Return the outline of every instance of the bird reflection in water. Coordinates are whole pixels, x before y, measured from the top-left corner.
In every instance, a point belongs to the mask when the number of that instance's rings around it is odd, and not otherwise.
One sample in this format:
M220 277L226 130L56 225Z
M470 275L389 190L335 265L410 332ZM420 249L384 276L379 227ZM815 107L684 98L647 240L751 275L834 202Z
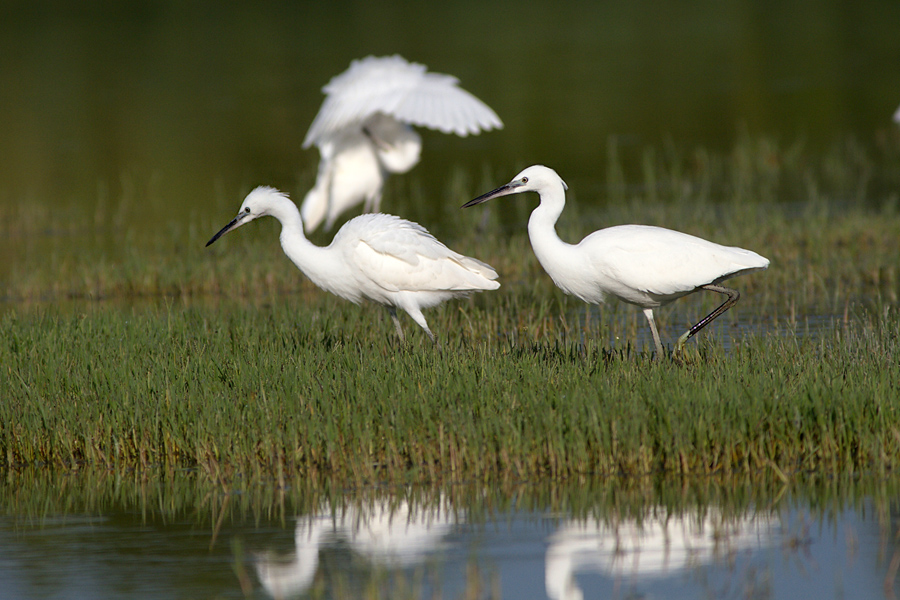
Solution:
M405 568L420 564L442 548L445 536L452 532L463 519L442 500L432 507L414 507L404 500L397 504L386 499L365 505L324 512L299 519L295 529L296 550L287 556L276 556L269 552L258 556L255 566L258 578L266 592L277 600L296 597L308 590L313 583L319 564L319 554L322 549L346 544L355 555L361 556L375 566Z
M651 515L642 520L600 521L594 519L565 521L550 537L545 562L545 581L547 597L553 600L581 600L584 595L575 578L575 574L591 572L611 577L619 584L626 583L636 586L643 581L675 576L705 566L730 562L740 553L748 554L771 545L778 522L769 516L757 515L729 519L715 512L706 515L662 516Z

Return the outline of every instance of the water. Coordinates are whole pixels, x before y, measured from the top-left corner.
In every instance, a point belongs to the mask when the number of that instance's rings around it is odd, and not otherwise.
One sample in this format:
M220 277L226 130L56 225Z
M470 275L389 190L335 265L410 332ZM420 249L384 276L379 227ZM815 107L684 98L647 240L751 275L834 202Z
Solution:
M46 510L58 500L44 499L40 511L7 512L0 519L0 598L241 598L374 597L432 598L499 597L522 600L569 598L890 598L900 550L896 537L896 501L883 482L873 481L875 492L822 499L830 494L776 491L772 495L759 489L661 481L637 490L627 481L585 485L584 489L547 484L521 486L510 491L447 488L441 491L390 490L346 492L303 509L282 498L267 506L220 494L210 509L208 494L191 509L177 508L177 482L162 486L168 489L145 504L128 502L128 485L119 485L118 500L103 501L89 509ZM43 479L63 489L71 475Z
M505 182L524 165L541 162L559 169L581 206L601 205L605 198L608 139L615 138L627 185L642 184L642 150L649 145L727 151L743 131L821 147L848 133L868 143L894 128L889 118L900 102L896 58L900 51L900 4L886 0L855 3L757 0L619 3L522 1L431 3L275 2L250 5L176 1L80 4L50 0L10 4L0 9L0 218L22 205L35 214L25 233L0 225L0 282L33 265L57 273L77 255L121 265L129 253L160 247L197 248L230 218L248 187L266 182L301 196L314 178L317 154L299 145L322 100L320 87L357 57L396 53L453 75L498 112L506 128L466 140L425 131L423 161L401 183L431 200L403 215L434 228L455 167L465 169L474 194ZM885 587L895 573L896 494L886 498L876 485L835 498L824 488L779 495L777 489L739 502L723 490L683 503L653 488L637 494L616 483L603 493L561 491L551 485L461 498L399 495L366 499L335 493L328 501L278 500L278 491L226 493L219 489L179 491L182 483L52 476L35 484L4 473L0 503L0 598L268 598L267 584L305 596L357 597L374 580L394 591L403 585L454 599L478 584L512 599L571 597L593 598L894 597ZM631 306L591 315L640 349L650 343L644 318ZM771 325L733 318L702 333L728 343ZM662 311L670 344L684 323L704 313L698 302ZM805 318L807 335L831 332L834 316ZM50 231L39 224L50 211L63 215L70 228ZM386 520L395 525L378 541L367 528ZM662 522L668 523L669 541L660 548ZM571 322L585 321L580 307ZM609 500L624 495L626 507Z

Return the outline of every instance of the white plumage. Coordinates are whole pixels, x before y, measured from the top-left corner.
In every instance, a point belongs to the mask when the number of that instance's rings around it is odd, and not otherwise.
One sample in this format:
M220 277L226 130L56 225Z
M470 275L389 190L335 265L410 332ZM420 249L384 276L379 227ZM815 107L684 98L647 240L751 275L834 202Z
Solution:
M320 288L357 304L366 299L389 307L399 337L403 336L396 313L397 308L404 310L422 327L431 339L436 341L421 311L449 299L467 295L472 292L499 288L496 272L487 264L452 251L434 237L422 226L395 216L377 213L361 215L344 224L327 247L316 246L305 237L300 213L294 203L284 194L274 188L261 186L250 192L242 204L238 215L208 242L207 247L226 233L261 216L274 216L282 225L280 239L284 252L309 279Z
M643 308L653 335L658 357L662 357L663 351L652 310L701 289L727 294L729 299L679 338L675 351L677 355L687 340L737 302L739 293L718 284L732 276L768 268L769 260L754 252L736 247L727 247L693 236L664 228L639 225L623 225L598 230L574 245L563 242L554 229L564 207L566 184L554 170L538 165L523 170L509 183L466 203L464 207L472 206L496 197L531 191L538 192L541 202L529 218L528 231L534 252L542 266L561 290L588 303L600 304L608 295Z
M779 520L762 512L755 514L727 516L710 507L697 512L673 513L662 507L654 506L639 518L621 518L611 515L605 518L577 518L564 522L549 536L545 562L545 587L548 600L583 600L584 592L579 584L590 574L606 576L609 581L630 582L629 598L652 597L647 591L653 581L702 581L707 589L717 589L706 578L713 566L728 564L737 556L765 550L778 542Z
M397 501L384 499L357 506L336 507L298 519L295 529L295 550L286 556L278 556L268 552L258 555L254 565L262 587L275 599L298 598L304 595L313 583L319 566L319 551L336 547L351 548L355 560L364 559L377 568L410 568L424 563L445 545L445 538L465 517L443 501L433 508L412 506L405 500Z
M303 147L318 146L321 156L315 186L308 192L301 206L301 212L307 232L315 230L324 219L327 230L331 228L341 213L363 202L365 212L377 212L380 208L382 186L388 173L405 173L418 163L421 149L421 138L411 126L419 126L464 136L502 127L502 123L493 110L471 94L458 86L458 80L453 76L427 72L425 66L409 62L396 55L387 57L369 57L352 62L348 70L332 79L323 89L326 97L305 138Z

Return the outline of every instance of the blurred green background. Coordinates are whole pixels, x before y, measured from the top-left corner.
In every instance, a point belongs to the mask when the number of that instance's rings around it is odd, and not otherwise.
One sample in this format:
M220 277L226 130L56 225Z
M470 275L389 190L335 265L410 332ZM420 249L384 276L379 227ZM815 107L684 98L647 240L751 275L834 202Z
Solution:
M741 133L768 135L815 150L849 134L867 145L897 133L891 116L900 104L900 1L708 0L687 3L658 0L619 2L456 1L441 4L420 2L195 2L182 0L114 2L4 2L0 12L0 206L35 204L50 210L95 211L104 227L161 228L177 222L189 211L219 225L228 222L250 185L272 184L301 197L314 178L318 153L299 146L323 99L321 87L358 57L395 53L461 79L462 86L489 104L505 122L505 129L466 139L426 131L422 163L408 175L425 197L443 203L452 169L467 169L478 186L487 175L498 186L527 164L544 163L557 169L584 204L603 201L609 139L615 139L627 179L639 177L641 150L667 144L727 152ZM15 231L1 231L0 258L15 261L22 245ZM391 212L391 197L385 196L384 210Z

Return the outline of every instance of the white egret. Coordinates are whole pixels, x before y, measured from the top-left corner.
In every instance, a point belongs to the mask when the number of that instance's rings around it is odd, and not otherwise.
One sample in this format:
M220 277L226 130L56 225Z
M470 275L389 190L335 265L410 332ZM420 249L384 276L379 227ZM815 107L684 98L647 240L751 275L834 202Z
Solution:
M274 216L282 225L280 240L284 252L313 283L322 289L357 304L365 298L388 307L401 342L404 336L395 309L400 308L422 327L431 340L440 348L422 313L422 309L435 306L448 299L465 296L472 292L499 288L496 271L487 264L452 251L434 237L422 226L395 216L377 213L361 215L343 224L328 247L315 246L305 237L300 213L294 203L283 193L272 187L260 186L249 193L243 202L237 216L209 240L208 247L226 233L262 216Z
M893 115L893 119L896 123L900 124L900 107L898 107L898 108Z
M362 202L366 212L379 212L383 184L388 173L405 173L418 163L422 139L411 126L421 126L463 136L502 127L502 123L494 111L473 95L459 87L457 78L447 75L427 72L424 65L409 62L397 55L386 57L369 57L352 62L348 70L332 79L323 89L326 97L303 142L303 149L316 144L321 156L315 185L307 194L301 206L301 212L307 232L315 230L323 220L329 231L340 214Z
M338 547L349 547L357 555L373 565L383 569L410 568L434 558L437 552L447 543L445 538L463 521L465 516L455 511L443 500L433 507L412 506L404 499L397 506L393 501L379 500L370 504L329 510L298 519L295 530L295 551L281 558L269 551L258 556L255 565L256 571L263 588L276 599L298 597L307 591L312 584L318 569L320 550Z
M671 514L663 507L654 506L642 518L568 520L549 536L545 562L545 584L547 597L552 600L581 600L585 597L576 575L590 573L597 573L638 587L627 597L653 597L652 588L664 587L669 581L690 579L689 574L713 575L715 565L729 563L739 554L747 555L764 550L777 543L778 519L763 513L729 517L712 507L694 514Z
M737 275L768 268L769 260L753 252L735 247L727 247L690 235L659 227L639 225L621 225L598 230L574 245L561 241L554 227L564 208L566 184L554 170L537 164L523 170L511 182L466 203L465 208L505 195L534 191L540 195L540 205L532 212L528 224L529 238L538 260L557 286L565 292L591 304L599 304L608 296L642 307L654 339L658 360L664 353L652 310L701 289L718 292L728 296L726 301L683 334L677 341L675 355L680 353L685 342L738 301L739 293L735 290L719 285L724 280Z

